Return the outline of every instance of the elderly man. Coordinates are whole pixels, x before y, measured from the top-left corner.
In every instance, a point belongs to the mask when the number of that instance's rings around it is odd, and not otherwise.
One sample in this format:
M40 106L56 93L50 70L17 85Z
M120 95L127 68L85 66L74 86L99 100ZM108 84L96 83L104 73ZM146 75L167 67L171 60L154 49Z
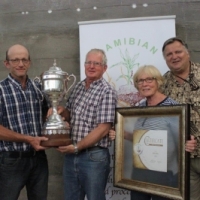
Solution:
M42 112L44 108L49 109L43 99L40 89L40 85L34 83L27 77L27 72L30 67L30 56L28 50L23 46L18 44L10 47L6 53L6 59L4 63L9 72L8 77L0 82L0 200L11 200L18 199L21 189L26 185L27 193L27 199L32 200L47 200L48 172L48 165L46 156L44 151L44 147L40 146L40 142L47 139L43 137L37 137L41 136L42 120Z
M183 104L190 104L190 128L191 140L186 142L186 151L190 152L191 157L190 162L190 200L200 200L200 64L191 62L189 53L186 44L179 38L175 37L167 40L164 44L162 49L163 55L170 70L164 76L163 93L168 96L172 98L176 101Z
M103 79L103 75L107 68L107 59L103 50L99 49L92 49L86 54L85 69L86 79L77 84L67 102L66 109L59 107L58 112L70 123L71 129L71 137L73 141L73 145L65 146L57 148L61 152L66 153L64 163L64 180L65 200L83 200L86 195L88 200L105 200L105 189L110 168L110 157L108 148L110 144L108 134L109 130L114 122L114 118L116 102L116 93L107 82Z

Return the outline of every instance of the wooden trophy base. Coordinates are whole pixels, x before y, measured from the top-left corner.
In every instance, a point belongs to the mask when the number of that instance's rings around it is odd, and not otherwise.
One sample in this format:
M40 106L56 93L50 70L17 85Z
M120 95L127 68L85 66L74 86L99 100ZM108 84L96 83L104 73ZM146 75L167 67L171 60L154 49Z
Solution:
M43 136L48 138L48 140L47 141L43 141L41 142L41 146L47 147L51 147L66 146L72 144L72 140L70 139L69 134L53 134L49 135L43 135Z

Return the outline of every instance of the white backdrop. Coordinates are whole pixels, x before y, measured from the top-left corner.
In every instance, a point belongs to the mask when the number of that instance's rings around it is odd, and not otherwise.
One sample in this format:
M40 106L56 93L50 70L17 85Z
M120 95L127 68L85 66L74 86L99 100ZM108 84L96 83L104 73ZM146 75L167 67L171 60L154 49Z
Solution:
M108 68L103 77L118 91L118 106L136 106L141 99L133 85L132 77L138 67L146 64L150 64L156 66L160 70L163 75L168 69L162 55L162 46L164 41L169 38L175 36L175 16L157 16L155 17L146 17L136 18L120 19L96 21L91 21L79 22L80 44L80 63L81 81L85 78L84 68L85 56L87 52L93 48L99 48L105 50L108 60ZM106 189L106 196L107 200L130 200L130 192L123 189L113 187L113 173L114 159L113 144L110 149L111 155L111 164L112 168ZM131 145L128 142L127 145ZM126 161L127 163L132 161Z

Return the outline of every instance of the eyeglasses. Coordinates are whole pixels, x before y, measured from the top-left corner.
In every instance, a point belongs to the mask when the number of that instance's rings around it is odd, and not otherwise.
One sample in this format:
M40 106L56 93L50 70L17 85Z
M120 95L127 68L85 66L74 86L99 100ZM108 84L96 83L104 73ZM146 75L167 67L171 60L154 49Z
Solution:
M136 81L138 85L142 85L144 82L148 83L152 83L154 79L155 80L157 78L154 77L149 77L145 79L140 79Z
M88 66L89 66L93 64L93 66L98 67L98 66L102 66L103 64L99 62L95 62L94 60L94 62L90 61L85 62L85 65Z
M20 62L21 60L24 65L25 65L29 63L31 61L27 59L9 59L11 60L7 60L9 61L14 65L18 65Z
M166 46L175 42L176 41L180 42L184 47L186 47L187 50L188 48L188 46L184 41L177 37L173 37L171 38L170 38L164 42L162 49L162 52L164 52Z

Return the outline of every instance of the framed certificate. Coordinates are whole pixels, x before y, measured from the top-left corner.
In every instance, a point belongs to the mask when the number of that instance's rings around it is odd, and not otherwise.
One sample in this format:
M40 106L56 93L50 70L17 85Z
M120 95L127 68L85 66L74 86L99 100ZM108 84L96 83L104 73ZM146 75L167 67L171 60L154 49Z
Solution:
M189 154L185 150L185 143L189 136L189 106L185 105L175 105L171 106L142 107L122 108L116 108L116 137L115 144L114 185L118 187L164 197L171 199L184 200L189 199Z

